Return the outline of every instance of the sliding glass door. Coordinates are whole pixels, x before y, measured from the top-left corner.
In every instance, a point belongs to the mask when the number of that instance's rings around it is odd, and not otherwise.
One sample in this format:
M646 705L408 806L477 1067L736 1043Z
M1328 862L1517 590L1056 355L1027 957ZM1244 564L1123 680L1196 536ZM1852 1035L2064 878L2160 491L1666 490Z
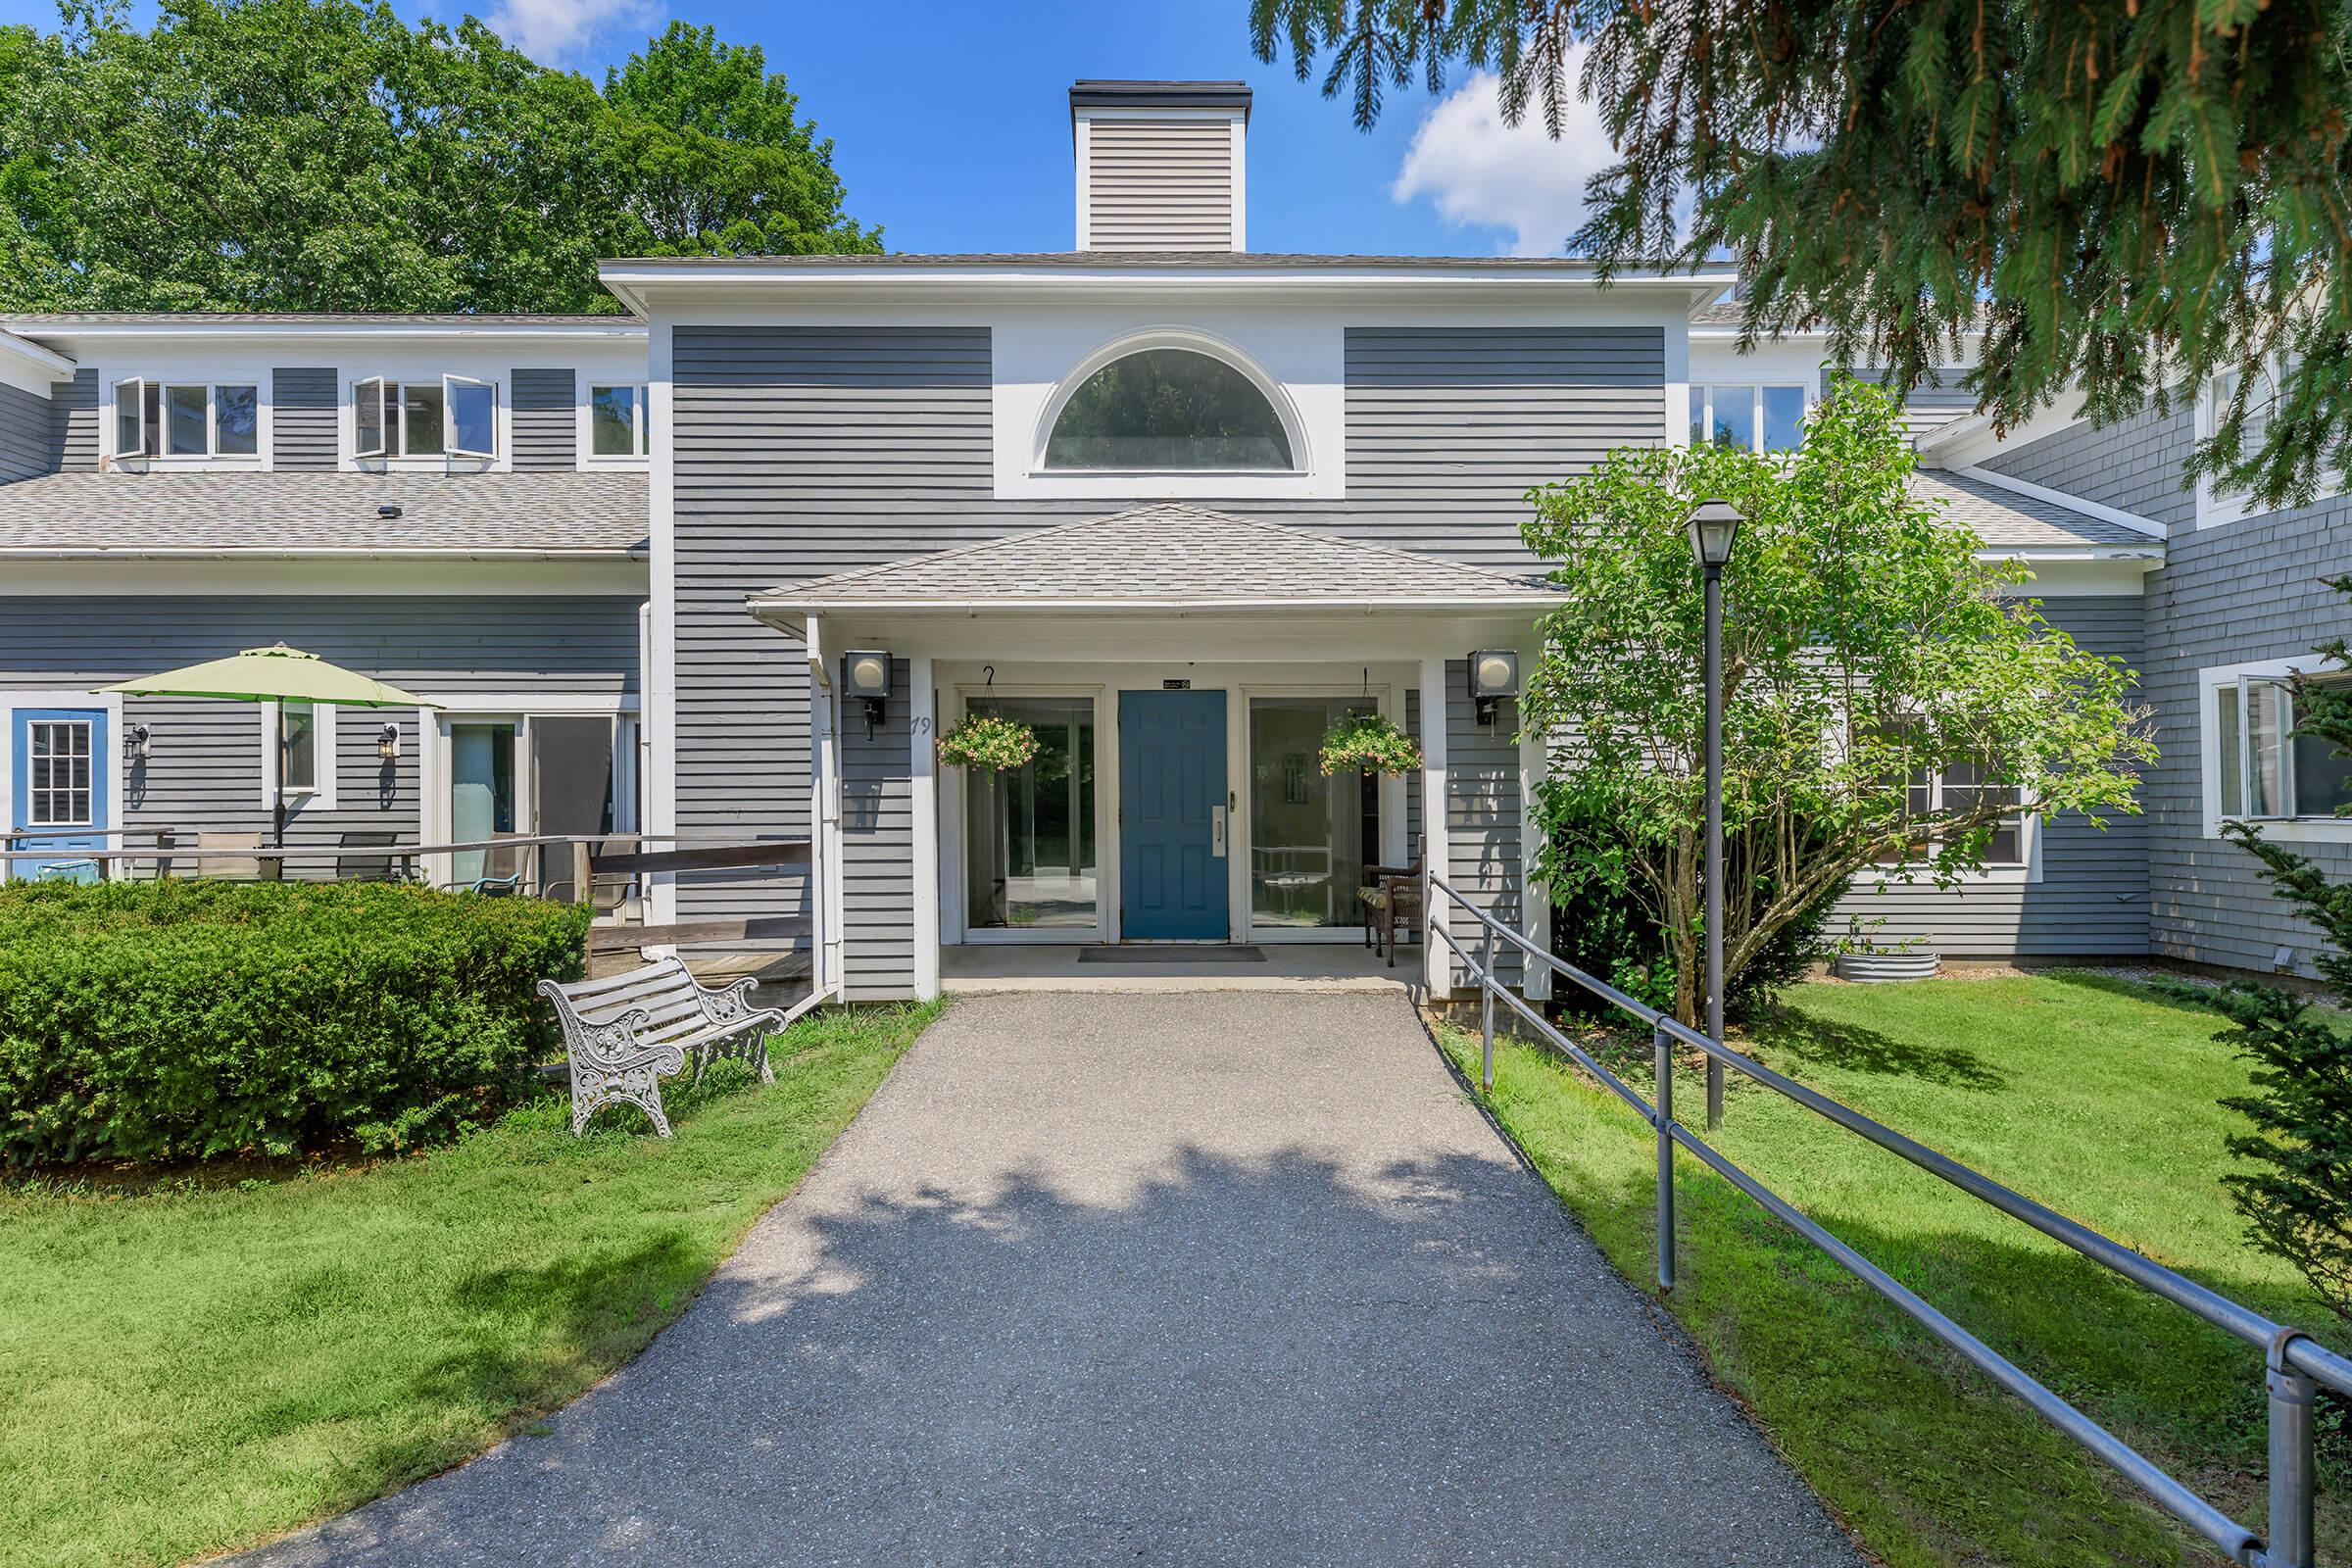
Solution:
M969 712L995 714L1029 725L1039 741L1037 755L1021 768L1003 772L970 769L965 780L965 921L968 931L1061 933L1061 941L1077 940L1098 928L1102 915L1096 813L1096 703L1093 697L973 697L966 703Z
M1377 777L1353 769L1328 777L1320 769L1321 739L1334 721L1366 706L1361 698L1273 696L1249 700L1250 925L1260 931L1362 926L1363 916L1357 897L1365 865L1379 861L1379 801Z

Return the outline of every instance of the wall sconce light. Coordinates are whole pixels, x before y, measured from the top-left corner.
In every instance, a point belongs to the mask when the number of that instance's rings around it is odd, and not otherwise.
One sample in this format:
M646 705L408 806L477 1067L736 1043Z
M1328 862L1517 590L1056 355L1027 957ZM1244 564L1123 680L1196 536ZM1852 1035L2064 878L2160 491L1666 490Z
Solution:
M386 722L380 727L377 747L379 761L386 763L396 762L401 754L401 735L398 723Z
M124 733L122 747L123 761L127 764L135 764L147 760L151 753L152 731L149 725L142 723L128 725Z
M1519 655L1509 650L1474 651L1470 656L1470 694L1473 699L1477 722L1483 725L1493 725L1499 701L1519 696Z
M863 703L869 735L883 721L886 700L891 692L893 663L890 652L878 650L849 651L843 657L845 694Z

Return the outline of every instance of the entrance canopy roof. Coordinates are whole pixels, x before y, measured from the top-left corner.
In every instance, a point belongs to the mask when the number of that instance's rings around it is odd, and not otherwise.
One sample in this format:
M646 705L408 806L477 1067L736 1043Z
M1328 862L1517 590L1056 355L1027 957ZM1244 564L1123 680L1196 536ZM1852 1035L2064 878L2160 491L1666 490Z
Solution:
M1153 504L1104 516L1035 529L970 546L848 572L751 596L750 609L762 619L782 620L828 614L958 615L1067 613L1364 613L1369 612L1532 613L1551 609L1562 596L1540 577L1512 575L1284 524L1250 520L1181 504Z

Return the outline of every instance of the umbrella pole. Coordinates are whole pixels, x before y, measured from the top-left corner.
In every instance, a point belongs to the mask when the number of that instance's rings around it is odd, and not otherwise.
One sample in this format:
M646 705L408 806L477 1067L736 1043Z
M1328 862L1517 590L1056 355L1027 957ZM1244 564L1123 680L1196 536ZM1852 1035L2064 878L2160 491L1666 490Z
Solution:
M286 808L282 784L274 790L273 818L273 848L283 850L286 821ZM283 880L284 860L282 857L273 858L269 879L274 881Z

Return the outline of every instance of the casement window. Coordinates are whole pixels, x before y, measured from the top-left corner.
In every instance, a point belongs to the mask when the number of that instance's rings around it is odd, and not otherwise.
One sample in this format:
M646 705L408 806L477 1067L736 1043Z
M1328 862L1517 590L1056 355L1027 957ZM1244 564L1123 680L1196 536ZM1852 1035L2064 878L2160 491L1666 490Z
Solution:
M648 455L650 416L645 385L594 385L590 395L591 454L597 457L642 457Z
M256 385L167 382L134 376L116 383L116 456L187 458L255 457L259 450L259 405Z
M488 459L496 457L497 396L493 382L457 375L445 375L437 379L403 381L368 376L354 383L354 456L360 458L429 457L450 456Z
M1713 444L1759 452L1792 451L1802 443L1806 404L1805 388L1801 385L1723 386L1693 384L1690 390L1691 445Z
M2289 679L2278 674L2244 674L2208 685L2209 721L2206 728L2212 759L2212 816L2221 819L2335 821L2340 808L2352 803L2352 760L2335 755L2331 741L2293 733L2300 720Z

